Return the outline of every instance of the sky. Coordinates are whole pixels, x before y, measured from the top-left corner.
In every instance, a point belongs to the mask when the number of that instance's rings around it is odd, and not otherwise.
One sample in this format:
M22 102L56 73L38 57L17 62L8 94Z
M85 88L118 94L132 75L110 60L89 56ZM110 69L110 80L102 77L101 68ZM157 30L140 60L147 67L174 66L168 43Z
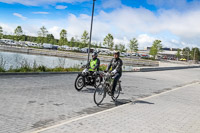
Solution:
M114 43L117 44L121 43L126 45L127 49L130 39L136 38L138 41L140 49L152 45L153 41L157 39L161 40L163 47L177 48L192 47L200 47L200 0L96 0L95 4L93 28L92 41L95 42L103 42L103 40L108 33L112 34L114 38ZM90 26L93 0L8 0L0 0L0 26L3 28L4 34L14 34L14 30L17 26L21 26L24 34L28 35L37 36L39 29L43 26L45 26L50 34L53 34L55 38L59 39L60 30L64 29L67 30L67 36L69 41L73 37L80 40L84 30L90 32Z

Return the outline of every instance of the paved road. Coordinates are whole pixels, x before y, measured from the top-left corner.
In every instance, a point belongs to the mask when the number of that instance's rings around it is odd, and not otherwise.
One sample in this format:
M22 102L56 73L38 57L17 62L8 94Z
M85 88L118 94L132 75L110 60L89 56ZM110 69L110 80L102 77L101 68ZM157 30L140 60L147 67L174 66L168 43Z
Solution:
M62 75L52 75L24 76L20 75L16 76L1 76L0 79L0 128L0 133L19 133L27 131L32 131L36 129L46 127L69 120L76 117L85 116L104 110L118 106L113 103L109 97L107 97L102 107L96 107L93 101L93 93L94 89L90 87L82 90L84 91L78 92L75 90L73 85L75 79L77 75L75 74L68 75L64 74ZM196 69L178 70L168 71L150 72L146 72L124 73L122 79L123 92L121 96L120 94L118 105L140 98L160 93L164 91L173 89L182 86L193 83L200 80L200 68Z
M47 128L44 128L30 133L86 133L90 132L95 133L148 133L200 133L200 101L199 97L200 93L200 82L196 82L191 84L176 88L171 91L169 91L156 95L146 98L138 100L129 104L128 104L97 113L83 117L78 117L80 118L70 120Z

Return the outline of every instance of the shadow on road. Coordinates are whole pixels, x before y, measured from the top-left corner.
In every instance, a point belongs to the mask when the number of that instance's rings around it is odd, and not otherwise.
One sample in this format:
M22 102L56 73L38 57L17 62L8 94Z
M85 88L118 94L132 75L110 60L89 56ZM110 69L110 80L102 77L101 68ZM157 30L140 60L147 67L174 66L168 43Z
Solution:
M95 89L96 88L87 88L82 90L79 92L86 93L94 93Z
M150 102L139 100L138 100L131 103L134 104L155 104Z
M132 102L130 99L117 99L117 101L115 101L115 105L117 106L125 104Z

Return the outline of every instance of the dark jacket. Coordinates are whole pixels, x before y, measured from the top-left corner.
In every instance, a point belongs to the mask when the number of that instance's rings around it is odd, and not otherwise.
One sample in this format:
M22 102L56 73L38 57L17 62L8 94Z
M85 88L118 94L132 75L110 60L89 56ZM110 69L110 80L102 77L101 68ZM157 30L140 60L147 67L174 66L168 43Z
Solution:
M96 65L94 69L98 69L96 70L99 71L100 63L100 62L99 58L95 58L97 59L97 61ZM90 63L91 59L87 65L89 68L90 64ZM93 60L95 60L94 58Z
M109 64L106 71L109 71L112 65L112 71L114 70L118 71L116 72L122 74L122 67L123 63L121 59L119 58L115 59L114 57Z

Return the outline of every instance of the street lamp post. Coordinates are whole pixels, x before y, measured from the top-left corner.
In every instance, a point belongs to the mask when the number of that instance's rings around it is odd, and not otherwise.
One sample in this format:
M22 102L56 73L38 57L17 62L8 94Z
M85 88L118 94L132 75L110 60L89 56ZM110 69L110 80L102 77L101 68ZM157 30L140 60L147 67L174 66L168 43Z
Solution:
M93 0L92 16L91 21L90 34L89 44L88 53L88 58L87 62L89 63L89 59L90 53L91 43L92 33L93 19L94 11L95 1L97 0Z

